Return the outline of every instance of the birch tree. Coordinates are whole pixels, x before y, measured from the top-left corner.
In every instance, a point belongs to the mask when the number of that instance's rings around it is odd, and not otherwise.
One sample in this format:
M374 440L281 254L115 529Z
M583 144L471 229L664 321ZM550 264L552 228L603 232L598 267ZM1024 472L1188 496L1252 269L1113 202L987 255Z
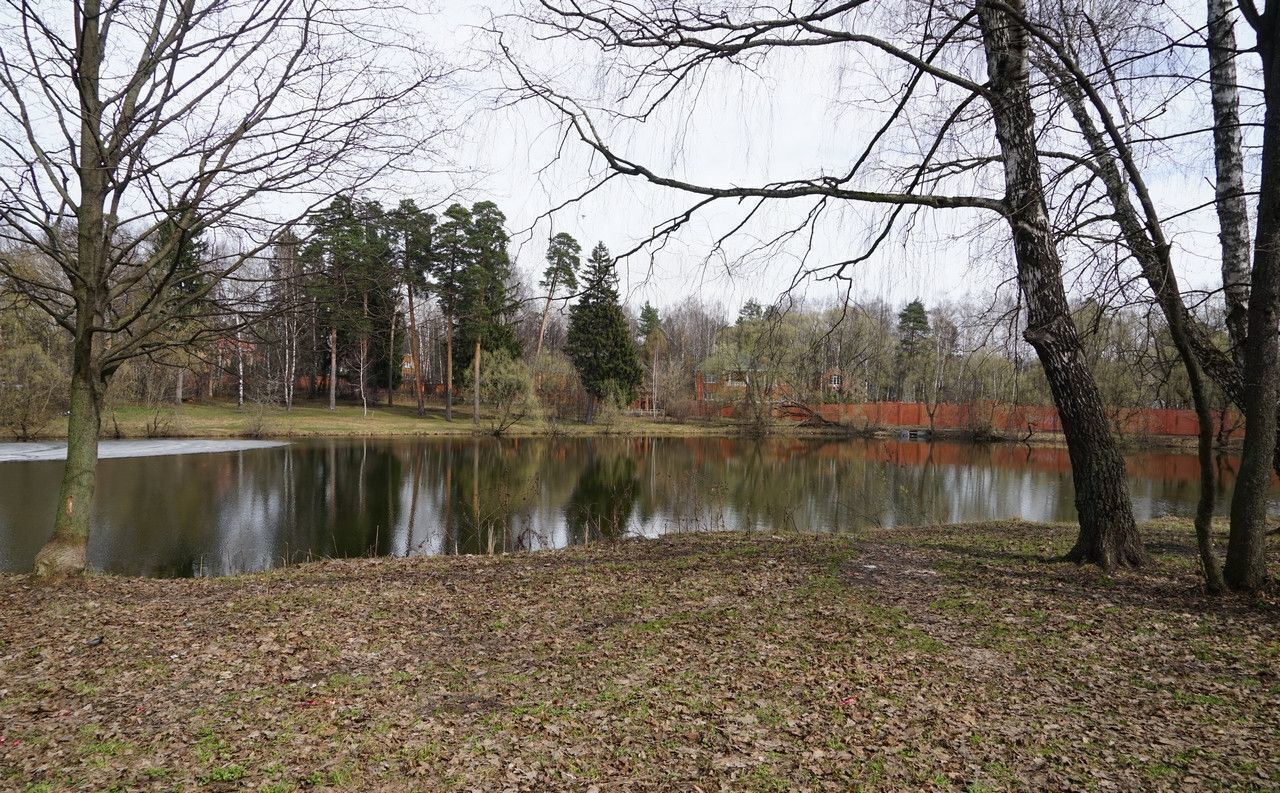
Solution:
M499 38L521 92L558 112L568 130L598 158L610 176L631 177L692 195L695 203L657 228L655 238L675 232L700 210L717 202L738 202L748 216L770 201L809 201L811 220L834 202L888 207L884 226L864 253L827 266L828 277L848 277L847 269L866 261L910 210L924 209L992 212L1008 226L1018 286L1026 306L1026 340L1036 351L1060 414L1072 464L1081 533L1067 559L1109 567L1143 564L1147 559L1133 519L1124 464L1068 306L1058 242L1052 226L1041 158L1024 7L1021 0L923 3L852 0L836 3L810 2L779 9L722 4L644 3L621 6L600 2L547 2L523 19L540 35L578 41L608 57L623 80L622 95L598 102L582 100L541 75ZM643 121L684 88L695 92L711 67L755 67L772 53L834 46L897 70L880 127L851 154L845 172L805 174L757 185L703 183L663 172L628 154L610 135L610 125ZM910 160L888 161L887 140L917 111L937 124L923 133L912 130ZM870 172L878 165L896 176L888 189ZM981 148L978 141L994 139L995 147Z

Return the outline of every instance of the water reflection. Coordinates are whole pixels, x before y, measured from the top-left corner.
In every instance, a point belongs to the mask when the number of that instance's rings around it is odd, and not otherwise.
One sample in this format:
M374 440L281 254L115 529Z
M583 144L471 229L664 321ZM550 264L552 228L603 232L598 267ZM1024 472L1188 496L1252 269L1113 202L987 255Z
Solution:
M868 525L899 525L1021 516L1038 520L1074 519L1068 459L1063 449L888 441L735 440L715 438L498 440L469 438L420 440L324 439L275 448L226 453L102 460L95 529L89 552L92 566L109 572L158 576L221 575L317 558L377 555L488 553L546 548L673 531L780 528L804 531L845 531ZM50 530L61 461L0 463L0 568L26 570ZM1194 455L1143 452L1128 459L1138 519L1164 513L1191 514L1197 490ZM1221 460L1220 508L1225 510L1234 473L1234 459Z

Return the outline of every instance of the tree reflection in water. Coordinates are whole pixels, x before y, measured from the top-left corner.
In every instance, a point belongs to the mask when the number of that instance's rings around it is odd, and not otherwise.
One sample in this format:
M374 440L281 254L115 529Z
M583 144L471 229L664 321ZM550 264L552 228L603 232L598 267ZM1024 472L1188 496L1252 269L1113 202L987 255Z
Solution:
M513 552L677 531L738 530L852 531L864 527L1023 517L1036 520L1073 520L1075 510L1065 449L897 441L766 439L696 438L496 439L318 439L275 448L217 454L117 459L101 461L96 524L90 550L91 565L112 572L158 576L217 575L329 557ZM25 570L50 530L61 462L0 463L0 567ZM1197 469L1194 455L1147 451L1128 458L1138 519L1164 513L1189 514L1195 502ZM1224 459L1219 504L1227 504L1235 460Z

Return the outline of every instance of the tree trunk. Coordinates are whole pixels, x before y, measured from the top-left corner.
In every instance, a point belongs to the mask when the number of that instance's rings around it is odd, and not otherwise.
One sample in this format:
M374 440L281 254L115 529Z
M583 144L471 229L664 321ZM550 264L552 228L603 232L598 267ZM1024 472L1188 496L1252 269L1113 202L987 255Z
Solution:
M70 396L70 416L68 422L67 457L60 488L53 535L35 557L34 573L37 578L49 580L81 572L85 568L87 543L91 525L104 382L94 373L91 336L76 341Z
M1245 343L1248 331L1248 305L1250 286L1250 244L1248 234L1248 207L1245 189L1239 105L1239 94L1235 55L1237 46L1232 15L1234 3L1230 0L1207 0L1211 95L1211 102L1214 118L1214 153L1216 176L1215 192L1222 260L1221 264L1227 326L1237 367L1243 367Z
M294 402L297 374L297 362L299 346L298 341L298 321L295 313L291 315L287 321L288 335L288 341L287 354L288 358L285 376L285 404L286 410L291 410Z
M330 359L328 393L328 409L332 411L336 410L336 386L337 364L337 337L338 331L335 324L330 330Z
M311 337L311 378L308 390L310 399L316 399L319 393L320 361L318 334L318 318L316 314L316 305L314 301L310 325Z
M1058 73L1061 91L1095 159L1097 172L1106 188L1115 213L1115 219L1130 251L1138 262L1163 314L1171 337L1187 375L1198 423L1198 451L1201 479L1195 521L1198 548L1207 592L1216 594L1225 590L1223 572L1218 562L1211 535L1214 504L1213 421L1201 358L1213 361L1225 380L1237 388L1239 384L1231 361L1221 354L1186 307L1170 257L1170 249L1157 218L1151 212L1145 225L1130 196L1130 186L1122 174L1104 137L1086 108L1082 91L1069 74ZM1139 194L1147 207L1145 186L1139 185ZM1224 262L1227 255L1227 236L1223 234Z
M367 372L368 350L369 345L368 322L369 313L368 308L368 292L363 292L362 297L362 324L359 351L359 391L362 404L362 415L368 416L368 402L366 389L367 381Z
M388 383L387 387L388 393L388 407L394 406L395 374L397 363L395 359L395 324L396 312L392 311L392 317L389 330L388 373Z
M238 408L244 406L244 358L241 332L237 331L235 335L237 366L237 404Z
M1078 563L1092 562L1106 568L1143 565L1148 559L1136 529L1123 459L1108 427L1102 397L1086 361L1079 335L1071 316L1061 276L1061 264L1052 238L1036 145L1034 109L1031 105L1025 32L998 3L979 2L978 11L987 62L996 135L1004 161L1008 218L1012 231L1019 286L1027 302L1028 322L1024 336L1037 352L1058 409L1071 460L1080 528L1076 544L1065 558ZM1022 2L1011 2L1012 7L1021 14Z
M184 399L184 388L185 368L178 368L175 392L175 404L180 407L183 403Z
M480 418L480 410L481 366L480 362L481 350L481 346L478 337L474 346L474 360L473 365L474 369L473 406L473 424L478 425Z
M1235 590L1252 592L1264 587L1267 579L1265 544L1268 493L1276 449L1277 403L1280 399L1280 346L1277 339L1277 321L1280 316L1280 11L1268 5L1267 11L1258 21L1258 51L1262 60L1265 112L1262 144L1260 188L1243 371L1244 387L1245 439L1231 509L1231 529L1224 572L1227 584Z
M535 363L537 362L543 349L545 334L549 319L549 314L557 286L557 276L553 274L544 306L540 323L539 333L534 358Z
M411 355L414 372L416 407L416 414L420 417L425 415L425 408L422 363L420 345L420 332L416 319L414 295L412 282L407 282L407 290Z
M452 421L453 387L453 341L452 318L451 313L445 313L446 352L445 410L445 421Z

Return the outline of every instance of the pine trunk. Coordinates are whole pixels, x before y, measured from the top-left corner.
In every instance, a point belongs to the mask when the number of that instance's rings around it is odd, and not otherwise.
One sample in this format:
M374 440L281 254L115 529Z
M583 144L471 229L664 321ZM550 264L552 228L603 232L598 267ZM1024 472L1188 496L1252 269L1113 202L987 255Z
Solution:
M478 425L480 419L481 367L480 357L481 355L481 347L479 339L477 339L474 346L474 360L473 364L474 368L473 407L473 424Z
M410 329L410 344L414 373L416 408L416 414L420 417L425 415L422 360L420 345L420 330L417 325L415 309L415 303L412 282L407 285L408 308Z
M338 331L335 324L330 330L330 338L329 351L330 359L328 393L328 409L332 411L336 410L336 388L337 366L337 341Z
M445 318L446 348L445 415L446 421L452 421L453 387L453 343L452 318L450 314L446 313Z

